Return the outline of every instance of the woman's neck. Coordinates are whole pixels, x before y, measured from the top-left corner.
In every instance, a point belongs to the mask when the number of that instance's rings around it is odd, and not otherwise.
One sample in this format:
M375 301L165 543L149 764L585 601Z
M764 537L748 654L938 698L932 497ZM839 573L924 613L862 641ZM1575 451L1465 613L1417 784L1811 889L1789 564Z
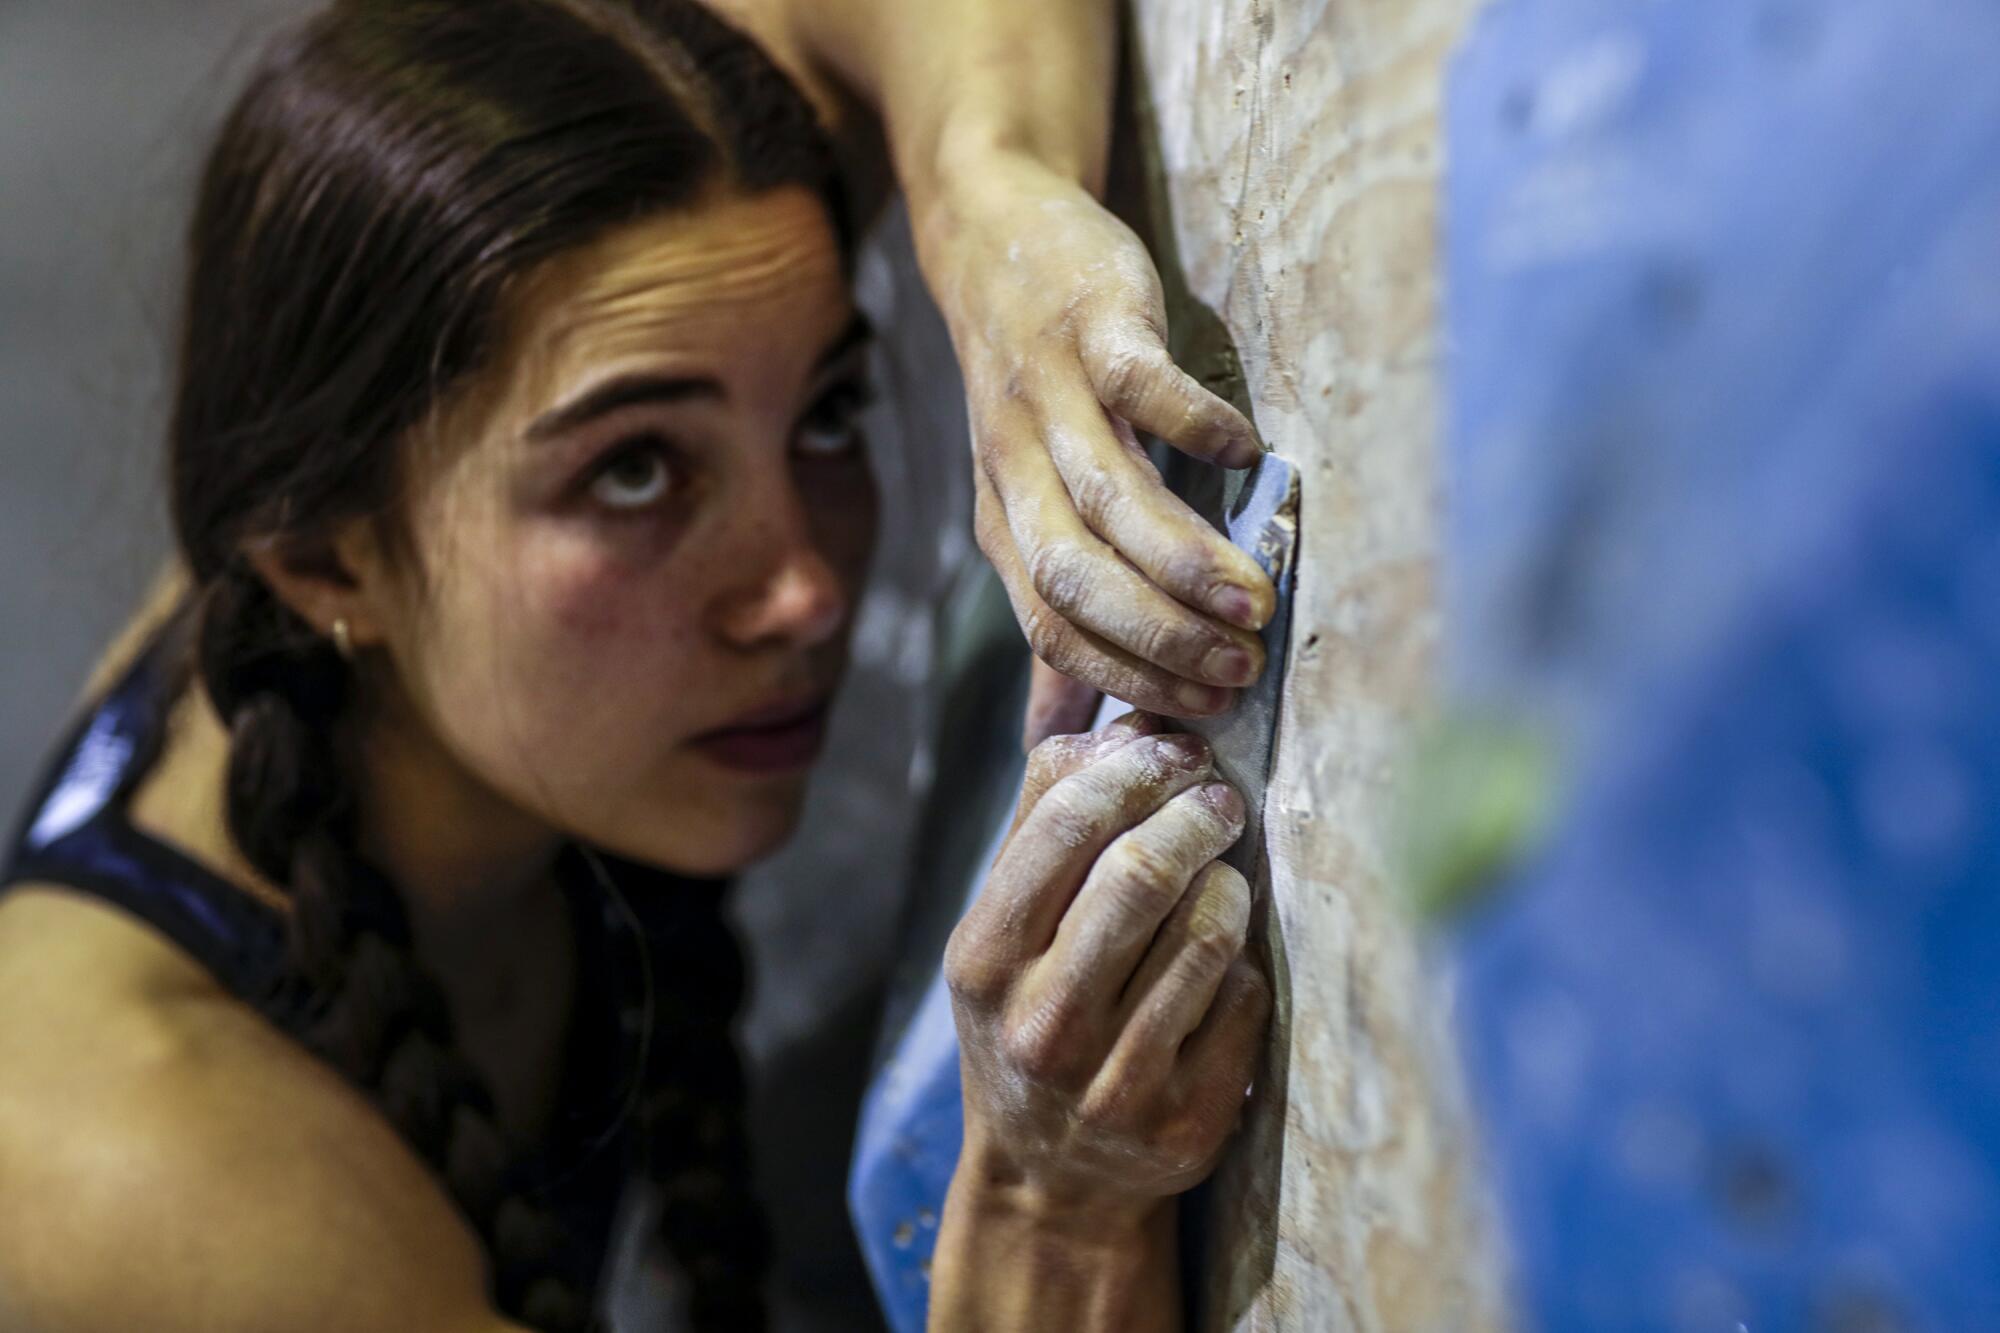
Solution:
M473 777L406 709L390 707L362 723L355 758L362 798L358 821L358 851L402 888L417 950L451 989L465 988L466 1018L486 1008L484 979L495 961L513 959L539 946L560 898L552 871L563 837Z

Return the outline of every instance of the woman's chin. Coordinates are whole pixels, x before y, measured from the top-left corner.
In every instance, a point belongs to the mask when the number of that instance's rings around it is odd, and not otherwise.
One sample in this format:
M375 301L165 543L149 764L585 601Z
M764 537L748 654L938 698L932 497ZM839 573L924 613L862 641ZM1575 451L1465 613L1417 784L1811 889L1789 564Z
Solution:
M605 842L601 845L623 857L692 877L719 878L734 876L776 853L789 841L799 822L802 800L754 803L744 808L703 811L700 819L675 819L673 829L659 825Z

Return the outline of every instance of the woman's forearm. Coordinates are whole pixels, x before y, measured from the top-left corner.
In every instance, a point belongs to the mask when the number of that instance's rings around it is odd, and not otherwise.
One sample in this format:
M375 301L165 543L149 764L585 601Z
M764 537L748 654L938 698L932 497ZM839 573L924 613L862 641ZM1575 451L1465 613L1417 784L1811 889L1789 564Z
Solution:
M956 167L973 167L990 152L1022 154L1096 191L1101 191L1107 158L1116 60L1116 7L1108 0L791 0L791 24L813 59L875 106L885 124L897 173L915 211L921 213L930 195L949 185Z
M1249 467L1262 453L1250 422L1176 363L1168 347L1165 290L1142 237L1103 205L1119 49L1115 0L706 0L749 26L879 164L882 137L906 199L918 265L950 333L966 387L979 548L995 566L1037 658L1024 740L1087 726L1100 690L1162 716L1216 717L1263 668L1262 629L1276 604L1276 589L1255 562L1189 508L1121 431L1150 435L1192 457L1231 467ZM863 132L857 105L871 108L885 136Z
M967 1155L951 1186L931 1267L930 1333L1040 1333L1053 1329L1092 1333L1142 1329L1152 1333L1172 1333L1181 1327L1175 1200L1163 1199L1145 1212L1118 1219L1058 1214L1020 1195L1015 1188L984 1177Z

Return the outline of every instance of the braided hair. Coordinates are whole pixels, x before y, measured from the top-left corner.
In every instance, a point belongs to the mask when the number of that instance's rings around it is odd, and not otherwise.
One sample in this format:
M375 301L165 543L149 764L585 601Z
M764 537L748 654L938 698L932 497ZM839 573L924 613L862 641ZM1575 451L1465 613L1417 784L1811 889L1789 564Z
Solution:
M845 250L850 248L830 149L806 101L754 45L691 0L340 0L271 47L228 117L206 165L191 233L191 263L170 439L170 484L177 541L194 582L194 672L231 735L225 792L228 829L250 864L290 896L287 983L267 1012L366 1094L443 1182L487 1249L493 1301L511 1317L550 1333L591 1327L590 1265L543 1206L506 1188L509 1157L489 1088L457 1047L445 992L417 961L396 889L356 852L356 763L344 745L361 693L353 666L273 593L244 557L252 542L308 547L342 522L365 517L409 549L394 523L405 441L445 395L491 361L505 291L537 265L651 213L688 205L715 183L750 192L803 184L823 197ZM748 1185L743 1076L729 1029L744 992L742 953L720 914L721 886L674 883L693 904L661 947L658 1021L640 1114L666 1247L686 1276L695 1328L759 1329L769 1235Z

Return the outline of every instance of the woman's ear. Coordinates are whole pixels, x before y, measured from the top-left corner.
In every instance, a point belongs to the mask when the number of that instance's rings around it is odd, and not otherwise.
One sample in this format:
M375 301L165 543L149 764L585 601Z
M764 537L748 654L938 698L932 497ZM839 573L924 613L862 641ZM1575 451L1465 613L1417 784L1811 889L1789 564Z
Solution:
M286 607L325 637L334 638L339 624L343 652L381 643L388 623L389 600L388 566L382 544L371 523L354 518L330 535L303 540L272 538L254 541L244 553L252 568Z

